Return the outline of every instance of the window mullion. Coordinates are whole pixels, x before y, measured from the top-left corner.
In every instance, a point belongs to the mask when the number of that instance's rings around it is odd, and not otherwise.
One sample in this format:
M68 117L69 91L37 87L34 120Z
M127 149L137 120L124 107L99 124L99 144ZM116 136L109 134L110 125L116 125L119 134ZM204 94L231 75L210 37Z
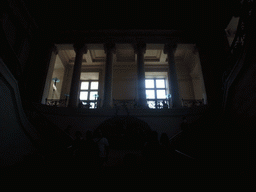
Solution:
M156 78L154 78L154 85L155 99L155 107L157 110L157 97L156 84Z
M88 100L90 100L90 96L91 86L91 81L89 81L88 94ZM90 103L89 102L89 104L90 104Z

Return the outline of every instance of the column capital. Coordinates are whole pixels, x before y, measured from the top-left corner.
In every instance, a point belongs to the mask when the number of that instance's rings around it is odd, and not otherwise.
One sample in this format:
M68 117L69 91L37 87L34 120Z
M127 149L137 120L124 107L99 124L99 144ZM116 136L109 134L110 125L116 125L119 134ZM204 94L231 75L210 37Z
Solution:
M164 49L164 53L166 54L170 51L176 52L175 51L177 47L177 44L175 43L167 43L169 44L165 44Z
M58 49L54 44L53 48L53 52L55 53L56 56L58 53Z
M192 50L193 54L197 54L198 50L197 46L195 45L194 44L193 51Z
M133 44L133 46L135 54L137 54L141 51L144 55L146 51L146 43L142 42L137 43Z
M82 43L75 43L73 46L76 53L79 53L77 52L82 51L83 54L87 53L87 48L86 44Z
M113 53L117 52L116 51L115 43L105 43L104 46L104 50L106 54L108 50L109 52L109 50Z

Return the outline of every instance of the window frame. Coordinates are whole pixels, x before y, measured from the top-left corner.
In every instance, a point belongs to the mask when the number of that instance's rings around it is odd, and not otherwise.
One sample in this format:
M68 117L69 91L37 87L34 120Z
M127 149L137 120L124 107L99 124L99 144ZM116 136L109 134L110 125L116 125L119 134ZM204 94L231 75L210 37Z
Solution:
M146 80L153 80L154 82L154 88L146 88L146 85L145 87L145 94L147 90L154 90L155 98L153 99L147 99L147 96L146 98L147 102L150 101L154 101L155 103L155 108L150 108L152 109L156 109L163 108L163 106L157 105L159 101L161 104L161 101L165 101L168 102L168 99L167 98L163 98L159 99L157 97L157 90L165 90L165 95L167 95L167 79L165 78L160 78L154 77L152 78L145 78L145 84L146 84ZM157 88L156 85L156 80L164 80L165 88Z
M97 97L95 101L95 98L94 100L90 100L90 93L94 91L97 91L98 92L97 95L99 95L99 84L99 80L80 80L80 85L79 96L79 100L83 103L87 103L82 105L88 105L89 102L89 104L93 103L94 103L94 107L92 107L89 105L89 109L91 109L98 108L99 106L99 100L98 98L100 97ZM88 100L81 100L80 97L81 92L88 92L87 99ZM81 89L82 82L89 82L88 89ZM98 89L91 89L91 83L94 82L98 82Z

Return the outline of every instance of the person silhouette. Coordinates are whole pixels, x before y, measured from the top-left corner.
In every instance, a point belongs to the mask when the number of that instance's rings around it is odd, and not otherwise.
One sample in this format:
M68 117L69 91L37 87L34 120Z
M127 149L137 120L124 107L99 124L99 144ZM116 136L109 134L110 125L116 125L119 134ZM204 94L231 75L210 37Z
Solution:
M80 131L76 131L75 136L75 140L73 142L72 147L74 154L75 155L77 151L78 151L82 144L84 139L83 138L82 133Z
M93 141L98 144L99 152L100 162L102 166L105 162L106 164L108 160L109 150L109 144L107 138L103 136L102 131L99 129L95 131L95 139L94 137Z
M188 130L189 129L189 125L186 117L184 116L182 120L183 120L180 127L182 131Z
M161 153L161 148L158 139L158 133L155 131L153 131L149 134L148 139L148 140L145 145L143 151L142 149L143 164L143 168L144 173L149 174L155 174L157 173L159 169L158 169L160 161Z
M88 130L86 133L86 138L81 146L79 153L82 163L81 167L88 172L88 171L90 172L90 176L96 176L99 170L100 157L99 156L99 149L98 144L94 142L93 137L92 131Z

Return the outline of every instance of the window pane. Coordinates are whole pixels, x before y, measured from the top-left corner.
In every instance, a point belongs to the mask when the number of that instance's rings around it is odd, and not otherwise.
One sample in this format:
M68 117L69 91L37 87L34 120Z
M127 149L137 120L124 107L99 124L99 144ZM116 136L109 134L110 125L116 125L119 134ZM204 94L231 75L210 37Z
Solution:
M161 79L163 80L156 80L156 88L165 88L165 80Z
M154 90L146 90L146 99L155 99L155 94Z
M145 87L148 88L154 88L154 80L145 80Z
M147 101L147 104L149 108L155 109L155 101Z
M82 91L84 92L80 92L80 100L87 100L88 98L88 92L86 91Z
M88 108L93 109L95 108L95 103L94 102L90 102L90 107Z
M165 90L157 90L157 99L165 99L166 97Z
M84 90L88 90L89 86L89 82L81 82L81 89Z
M98 92L96 91L91 91L90 94L90 100L95 100L95 95L98 95ZM96 98L97 100L97 97Z
M158 109L162 109L163 107L163 101L157 101L157 107Z
M82 102L83 105L87 107L88 104L90 109L91 107L91 103L89 102Z
M93 90L98 89L98 82L91 82L91 89L95 89Z

